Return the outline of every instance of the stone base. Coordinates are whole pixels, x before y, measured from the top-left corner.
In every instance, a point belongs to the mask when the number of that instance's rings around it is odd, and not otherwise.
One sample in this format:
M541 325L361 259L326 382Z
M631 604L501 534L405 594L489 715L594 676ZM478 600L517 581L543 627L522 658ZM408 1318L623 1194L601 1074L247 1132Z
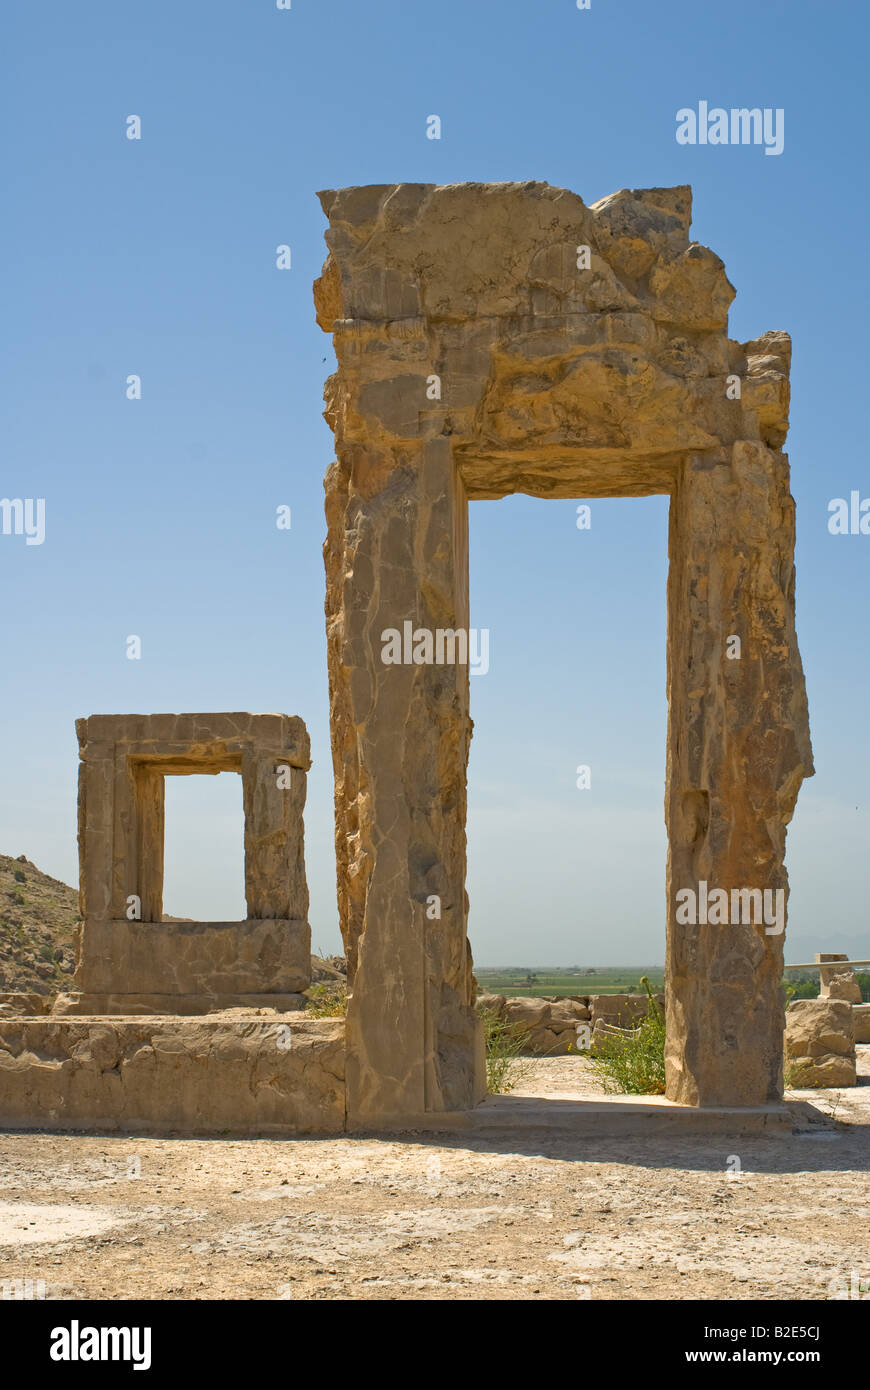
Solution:
M310 928L306 920L250 919L234 922L100 920L87 916L83 926L81 955L75 974L75 987L89 995L117 995L133 981L143 995L255 995L267 991L298 993L310 986Z
M182 995L160 994L114 994L73 993L58 996L50 1010L52 1016L115 1016L170 1015L185 1016L206 1015L237 1008L250 1010L271 1009L283 1013L296 1012L305 1008L306 1000L304 994L292 993L186 994Z
M379 1121L377 1131L447 1132L456 1130L482 1137L538 1132L559 1133L592 1141L615 1138L645 1140L654 1134L678 1141L689 1136L740 1136L760 1133L781 1135L791 1133L794 1123L793 1109L783 1104L742 1107L696 1107L673 1103L662 1096L626 1095L573 1099L501 1095L488 1097L472 1111L431 1113Z
M170 1017L69 1018L49 1017L0 1018L0 1126L6 1129L107 1131L188 1134L338 1132L345 1126L345 1048L343 1019L307 1019L293 1013L266 1018L253 1014L216 1015L205 1019Z

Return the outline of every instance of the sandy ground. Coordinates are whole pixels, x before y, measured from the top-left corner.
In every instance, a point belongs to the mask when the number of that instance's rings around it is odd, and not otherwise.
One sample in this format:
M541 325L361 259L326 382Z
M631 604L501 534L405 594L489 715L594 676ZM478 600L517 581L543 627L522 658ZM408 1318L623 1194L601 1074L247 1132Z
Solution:
M0 1135L0 1295L21 1279L47 1298L266 1299L827 1299L856 1275L870 1287L870 1047L859 1049L863 1085L847 1091L797 1093L819 1113L789 1134L724 1142L721 1137L594 1139L538 1131L474 1138L461 1134L287 1139L172 1139L14 1134ZM517 1093L542 1096L596 1093L584 1059L565 1057L532 1063Z

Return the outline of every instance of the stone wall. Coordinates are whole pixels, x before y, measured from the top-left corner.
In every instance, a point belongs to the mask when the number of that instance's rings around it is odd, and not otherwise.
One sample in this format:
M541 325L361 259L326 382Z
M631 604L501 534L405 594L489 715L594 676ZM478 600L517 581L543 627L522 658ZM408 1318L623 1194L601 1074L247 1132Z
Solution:
M128 1132L245 1133L282 1133L340 1131L345 1125L344 1019L308 1019L295 1015L257 1015L240 1011L199 1019L173 1017L123 1018L0 1018L0 1125L11 1128L59 1130L86 1128Z
M648 996L620 994L564 997L510 998L495 994L478 995L477 1013L490 1012L505 1023L514 1034L525 1038L524 1054L542 1056L557 1056L586 1050L585 1041L593 1036L597 1024L626 1028L634 1027L647 1013ZM657 1004L664 1008L665 995L656 995Z
M846 954L816 953L815 960L820 966L820 991L818 999L793 1000L786 1011L785 1064L787 1084L795 1088L822 1088L857 1085L856 1043L870 1042L870 1005L863 1005L860 986Z

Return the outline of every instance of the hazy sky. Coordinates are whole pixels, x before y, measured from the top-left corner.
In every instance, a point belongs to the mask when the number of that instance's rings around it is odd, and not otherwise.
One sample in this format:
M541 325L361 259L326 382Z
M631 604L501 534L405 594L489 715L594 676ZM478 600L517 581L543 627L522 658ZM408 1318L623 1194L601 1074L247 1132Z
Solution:
M392 181L548 180L593 201L622 187L693 184L695 237L721 255L738 294L730 315L732 338L787 328L794 340L791 458L797 510L798 632L807 678L817 776L802 789L787 845L792 894L787 959L824 949L869 954L868 536L830 536L827 501L870 492L867 440L866 10L857 4L597 0L580 12L574 0L296 1L284 12L271 0L161 0L46 7L21 0L6 7L3 88L3 496L46 498L45 543L0 535L4 666L1 852L27 855L49 873L75 883L76 716L100 712L249 709L302 715L313 739L305 838L314 946L337 950L322 565L322 478L334 449L321 413L322 382L334 365L330 339L315 324L311 288L326 252L316 189ZM574 504L517 498L472 505L472 625L491 629L490 673L472 681L469 847L470 936L478 963L624 963L663 960L666 499L592 502L592 529L577 531ZM166 911L213 920L243 916L240 779L228 774L168 783ZM678 145L675 112L699 103L784 110L784 149ZM592 790L576 790L577 764L592 765ZM276 269L276 246L292 246L292 270ZM292 530L275 528L277 505L292 507ZM127 635L142 637L142 660L126 659ZM442 117L442 140L426 139L428 115ZM142 400L126 399L128 375L141 376ZM141 117L142 139L126 139L127 116Z

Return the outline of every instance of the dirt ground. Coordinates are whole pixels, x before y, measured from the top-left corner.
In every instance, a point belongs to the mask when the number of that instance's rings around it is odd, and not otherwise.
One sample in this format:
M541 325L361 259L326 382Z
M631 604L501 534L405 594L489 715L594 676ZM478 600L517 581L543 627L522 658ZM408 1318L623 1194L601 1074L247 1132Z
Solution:
M0 1137L0 1295L11 1297L18 1279L46 1298L272 1299L826 1299L849 1288L853 1270L870 1292L870 1046L859 1049L863 1085L847 1091L797 1093L816 1108L816 1119L796 1119L794 1132L727 1142L720 1137L589 1139L545 1130L483 1137L463 1134L236 1140L5 1134ZM596 1092L584 1058L563 1057L532 1062L517 1093L553 1097Z

